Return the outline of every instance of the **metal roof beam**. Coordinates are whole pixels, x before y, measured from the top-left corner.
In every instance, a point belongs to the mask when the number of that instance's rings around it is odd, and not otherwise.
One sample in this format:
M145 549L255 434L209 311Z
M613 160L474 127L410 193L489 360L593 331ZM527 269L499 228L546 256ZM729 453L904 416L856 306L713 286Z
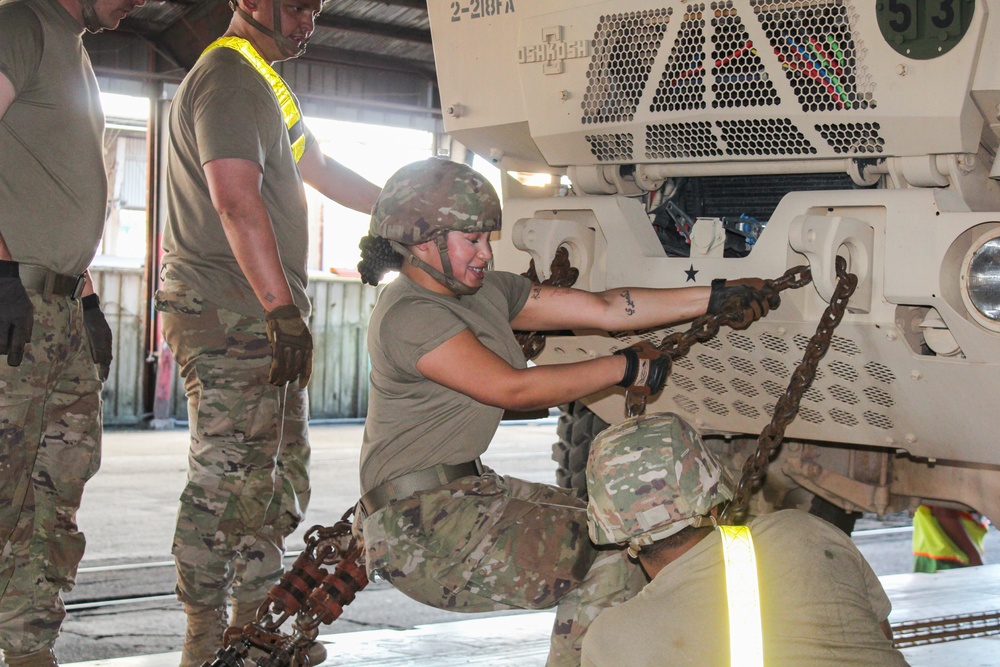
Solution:
M431 44L431 31L417 28L409 28L373 21L334 16L320 15L315 22L318 27L335 29L425 44Z

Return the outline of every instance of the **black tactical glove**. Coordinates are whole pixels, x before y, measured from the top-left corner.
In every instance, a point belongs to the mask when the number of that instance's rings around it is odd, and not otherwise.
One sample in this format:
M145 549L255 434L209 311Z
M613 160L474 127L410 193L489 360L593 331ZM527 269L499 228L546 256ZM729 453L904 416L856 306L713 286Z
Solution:
M764 316L772 309L780 306L780 296L776 293L768 298L762 291L765 282L758 278L746 278L737 280L728 281L724 279L712 280L707 315L717 315L721 313L732 304L734 308L742 312L742 318L733 318L729 325L735 329L745 329L752 323ZM731 315L735 314L730 310Z
M624 387L637 394L647 396L658 393L663 388L671 369L671 358L650 343L644 341L631 347L613 353L624 356L626 360L626 369L622 379L617 385Z
M298 308L292 304L277 307L265 315L267 334L272 349L272 359L268 378L270 383L280 386L298 379L301 387L307 386L312 373L313 343L310 331Z
M109 376L111 363L113 359L113 336L112 331L101 309L98 295L92 294L82 298L83 314L86 329L92 358L98 369L98 373L101 381L105 382Z
M14 367L19 366L23 358L24 347L30 341L33 325L33 307L19 276L19 266L17 262L0 259L0 355L7 355L7 365Z

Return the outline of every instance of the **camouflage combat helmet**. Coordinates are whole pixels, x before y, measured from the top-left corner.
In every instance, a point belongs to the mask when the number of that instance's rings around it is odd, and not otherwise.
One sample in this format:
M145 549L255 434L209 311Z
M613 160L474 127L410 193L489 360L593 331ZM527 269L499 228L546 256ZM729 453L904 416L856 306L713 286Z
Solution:
M670 413L660 413L631 418L600 433L592 443L586 476L589 495L588 518L590 536L595 544L629 543L630 553L637 553L641 547L670 536L690 525L699 524L715 505L733 499L733 485L727 473L704 445L702 439L682 418Z
M447 231L469 233L500 230L501 212L500 201L493 186L480 174L466 165L441 158L431 158L404 166L388 179L374 207L370 224L370 234L387 239L412 264L416 265L457 294L470 294L476 291L455 279L447 252ZM443 273L416 258L407 247L432 240L436 241L442 262Z

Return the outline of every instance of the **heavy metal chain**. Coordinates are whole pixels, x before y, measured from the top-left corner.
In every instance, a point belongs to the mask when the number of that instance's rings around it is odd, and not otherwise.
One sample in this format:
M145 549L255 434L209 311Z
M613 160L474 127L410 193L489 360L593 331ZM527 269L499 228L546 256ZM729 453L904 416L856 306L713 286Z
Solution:
M353 511L353 506L331 527L314 526L305 535L305 547L291 568L268 593L268 601L258 609L255 620L241 628L229 628L223 637L226 647L218 651L210 667L243 667L252 647L267 654L256 661L257 667L285 667L293 662L308 666L305 650L316 637L320 626L331 623L341 615L344 609L368 583L365 571L363 545L352 533L352 524L349 518ZM290 618L294 618L291 634L282 634L280 627ZM332 573L324 566L334 566Z
M570 287L574 285L579 275L579 270L571 265L566 247L559 247L557 250L550 266L550 277L542 282L538 280L534 259L530 261L529 269L523 275L529 278L532 282L557 287ZM520 331L514 333L522 349L525 359L530 360L537 356L544 347L546 338L544 333L536 331L530 332Z
M797 414L802 397L813 381L819 362L829 349L835 329L842 320L849 299L856 289L857 277L846 272L846 259L838 255L835 267L838 281L832 297L817 326L816 332L807 345L801 362L794 372L786 390L776 403L771 422L760 434L756 452L744 462L740 479L737 485L733 500L724 511L720 523L738 525L743 523L747 516L750 495L760 484L766 472L768 464L775 454L784 436L785 430Z
M731 299L724 303L721 312L713 315L704 315L694 320L687 331L675 333L664 338L657 347L673 361L686 355L695 344L705 342L717 336L721 327L725 325L737 328L746 328L746 315L736 299ZM797 289L811 283L811 272L808 266L797 266L787 270L781 277L773 280L765 280L761 292L769 302L786 289ZM626 414L630 417L644 414L647 396L626 391Z

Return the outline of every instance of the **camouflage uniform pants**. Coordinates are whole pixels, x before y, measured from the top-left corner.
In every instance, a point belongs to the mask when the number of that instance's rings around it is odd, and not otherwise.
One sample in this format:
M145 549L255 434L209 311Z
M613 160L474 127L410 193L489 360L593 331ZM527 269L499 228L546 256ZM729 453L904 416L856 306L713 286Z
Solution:
M89 348L80 302L64 297L45 298L31 291L34 314L32 337L20 366L11 368L0 356L0 649L18 655L53 647L66 612L59 593L72 589L78 566L84 554L85 540L75 521L85 484L100 468L102 419L101 384Z
M602 609L628 600L647 583L639 566L630 562L623 549L596 549L589 540L585 504L563 489L488 472L479 477L468 477L393 503L370 516L362 523L369 576L380 576L409 597L438 608L461 612L479 612L504 609L544 609L558 605L547 665L579 665L582 640L588 626Z
M285 540L303 519L310 495L308 473L310 453L307 434L308 406L306 390L293 383L286 390L267 383L271 354L263 320L219 308L178 282L167 279L156 295L156 309L163 311L163 334L179 365L187 394L191 440L187 484L181 495L173 547L178 576L177 591L180 601L207 607L222 607L228 599L251 605L260 604L281 575Z

